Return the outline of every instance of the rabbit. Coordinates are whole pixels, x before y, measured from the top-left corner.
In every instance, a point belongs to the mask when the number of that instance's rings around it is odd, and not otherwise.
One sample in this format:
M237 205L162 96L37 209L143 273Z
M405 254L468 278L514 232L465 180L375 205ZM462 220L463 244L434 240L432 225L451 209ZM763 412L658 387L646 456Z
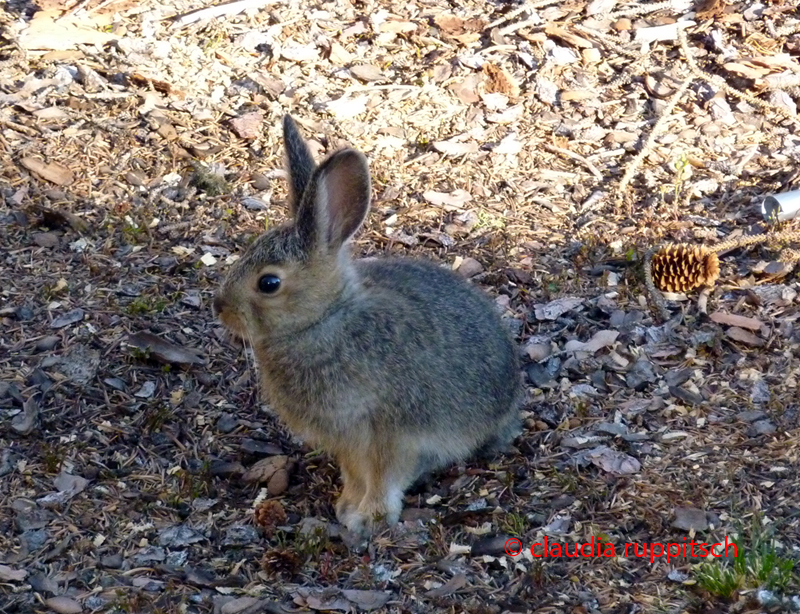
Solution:
M292 116L283 116L283 132L289 180L289 202L293 220L263 233L231 267L213 300L213 314L233 334L251 343L266 401L294 435L332 456L341 470L343 488L335 507L337 520L352 533L367 537L398 522L406 491L430 473L469 459L508 451L521 431L520 405L522 385L518 353L510 332L487 295L450 270L425 259L385 258L351 259L350 240L363 224L371 204L371 179L366 156L352 148L339 150L317 165Z

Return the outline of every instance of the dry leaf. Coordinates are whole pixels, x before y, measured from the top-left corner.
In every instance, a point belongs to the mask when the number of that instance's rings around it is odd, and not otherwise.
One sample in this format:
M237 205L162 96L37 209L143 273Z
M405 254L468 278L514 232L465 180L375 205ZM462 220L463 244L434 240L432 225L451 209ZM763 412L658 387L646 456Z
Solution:
M545 26L545 32L547 35L556 37L569 44L575 47L582 48L590 48L594 47L592 42L565 29L550 23Z
M467 142L459 142L454 139L450 139L446 141L438 141L433 143L433 147L438 151L447 155L456 156L472 153L479 151L479 145L473 141Z
M330 101L326 103L326 109L338 119L341 120L351 119L366 111L367 105L369 99L366 95L354 98L350 98L345 95L336 100Z
M127 344L144 352L149 352L150 356L164 363L170 363L182 365L201 364L205 364L205 360L192 351L164 340L148 332L139 332L128 336Z
M451 578L444 584L440 587L430 590L424 595L430 599L435 598L439 598L446 597L456 592L467 584L467 579L465 574L461 573L462 574L457 574Z
M621 475L629 475L640 471L641 467L641 463L633 457L620 451L614 450L607 446L599 446L585 453L585 457L591 462L606 472Z
M400 33L411 33L416 31L418 26L414 22L391 21L387 21L382 23L379 29L381 32Z
M455 38L467 34L477 34L483 31L487 24L484 20L477 18L466 20L451 14L440 14L433 20L444 34L448 35Z
M17 570L12 568L5 565L0 565L0 581L8 582L13 581L17 582L21 582L25 579L27 575L27 571L23 570Z
M73 49L78 45L94 45L100 47L118 38L118 36L96 29L99 24L91 18L85 17L78 19L73 16L61 16L61 9L39 11L35 13L25 29L21 31L18 41L21 47L27 50L68 50Z
M518 154L522 149L522 143L517 138L517 134L512 132L502 139L498 145L498 146L493 149L494 152L499 154L514 155Z
M304 45L296 44L291 44L281 48L280 50L280 54L283 58L300 63L313 61L319 58L319 49L312 43Z
M575 340L571 340L566 343L564 347L564 351L581 351L590 353L594 353L604 348L613 346L619 334L619 331L605 330L601 330L594 334L592 338L586 342L582 342Z
M382 80L386 78L378 67L370 64L359 64L350 68L350 73L356 78L362 81L369 82Z
M356 57L349 52L340 44L336 42L331 43L329 59L334 64L340 66L350 63Z
M69 169L60 164L54 162L48 164L37 158L28 156L21 159L20 162L24 167L40 176L40 177L57 185L64 186L72 184L74 180L74 175Z
M70 598L62 596L50 598L45 601L45 605L50 609L58 614L80 614L84 611L78 602Z
M485 82L485 88L487 93L499 93L505 95L512 101L518 97L520 93L519 85L514 77L502 67L488 62L483 65L483 71L487 78Z
M700 509L684 507L679 507L675 509L675 519L672 524L672 527L688 531L702 531L708 529L708 521L706 512Z
M710 315L711 320L719 324L723 324L758 331L762 328L763 324L759 319L732 314L729 314L725 312L719 311Z
M495 123L503 125L512 123L517 121L524 115L524 108L522 104L518 104L498 113L487 113L486 118L487 122Z
M381 608L387 604L391 597L391 594L383 591L365 590L348 590L346 589L342 591L343 596L363 610L370 611Z
M761 347L766 345L766 341L750 332L738 327L732 327L726 331L726 336L733 340L741 342L754 347Z
M259 111L253 111L232 119L230 123L233 130L240 138L247 139L254 139L258 137L261 132L260 128L263 120L263 114Z
M483 75L478 74L474 74L469 76L462 81L451 84L448 87L458 98L463 104L472 104L480 101L479 88L483 80Z
M535 315L538 320L555 320L566 312L570 311L583 304L583 299L575 297L565 297L550 302L546 304L540 304L535 306Z
M450 193L445 193L434 191L427 191L423 193L423 197L429 202L437 206L443 206L449 210L462 208L464 204L472 199L471 195L463 189L458 189Z

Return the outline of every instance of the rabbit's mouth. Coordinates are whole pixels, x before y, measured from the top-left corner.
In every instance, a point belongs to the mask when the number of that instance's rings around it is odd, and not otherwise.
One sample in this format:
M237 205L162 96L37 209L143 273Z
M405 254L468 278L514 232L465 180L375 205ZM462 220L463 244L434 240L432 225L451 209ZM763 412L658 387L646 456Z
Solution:
M216 316L223 325L229 334L234 338L243 341L247 335L243 320L237 315L229 311L223 311Z

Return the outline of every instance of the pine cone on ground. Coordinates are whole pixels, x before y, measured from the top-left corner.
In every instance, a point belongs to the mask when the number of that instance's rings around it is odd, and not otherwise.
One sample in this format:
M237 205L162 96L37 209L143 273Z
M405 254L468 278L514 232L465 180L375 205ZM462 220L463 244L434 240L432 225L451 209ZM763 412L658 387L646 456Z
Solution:
M712 286L718 278L720 273L718 255L705 247L686 244L667 245L652 256L652 277L655 285L660 291L675 292L684 292L703 286Z

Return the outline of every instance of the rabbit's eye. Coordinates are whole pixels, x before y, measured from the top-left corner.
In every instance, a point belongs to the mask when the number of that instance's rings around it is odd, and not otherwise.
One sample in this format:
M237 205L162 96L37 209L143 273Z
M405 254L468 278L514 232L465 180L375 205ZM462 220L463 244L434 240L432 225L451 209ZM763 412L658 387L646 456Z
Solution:
M259 291L265 294L271 294L276 292L279 288L281 284L280 278L275 275L270 274L266 274L259 278L258 285Z

